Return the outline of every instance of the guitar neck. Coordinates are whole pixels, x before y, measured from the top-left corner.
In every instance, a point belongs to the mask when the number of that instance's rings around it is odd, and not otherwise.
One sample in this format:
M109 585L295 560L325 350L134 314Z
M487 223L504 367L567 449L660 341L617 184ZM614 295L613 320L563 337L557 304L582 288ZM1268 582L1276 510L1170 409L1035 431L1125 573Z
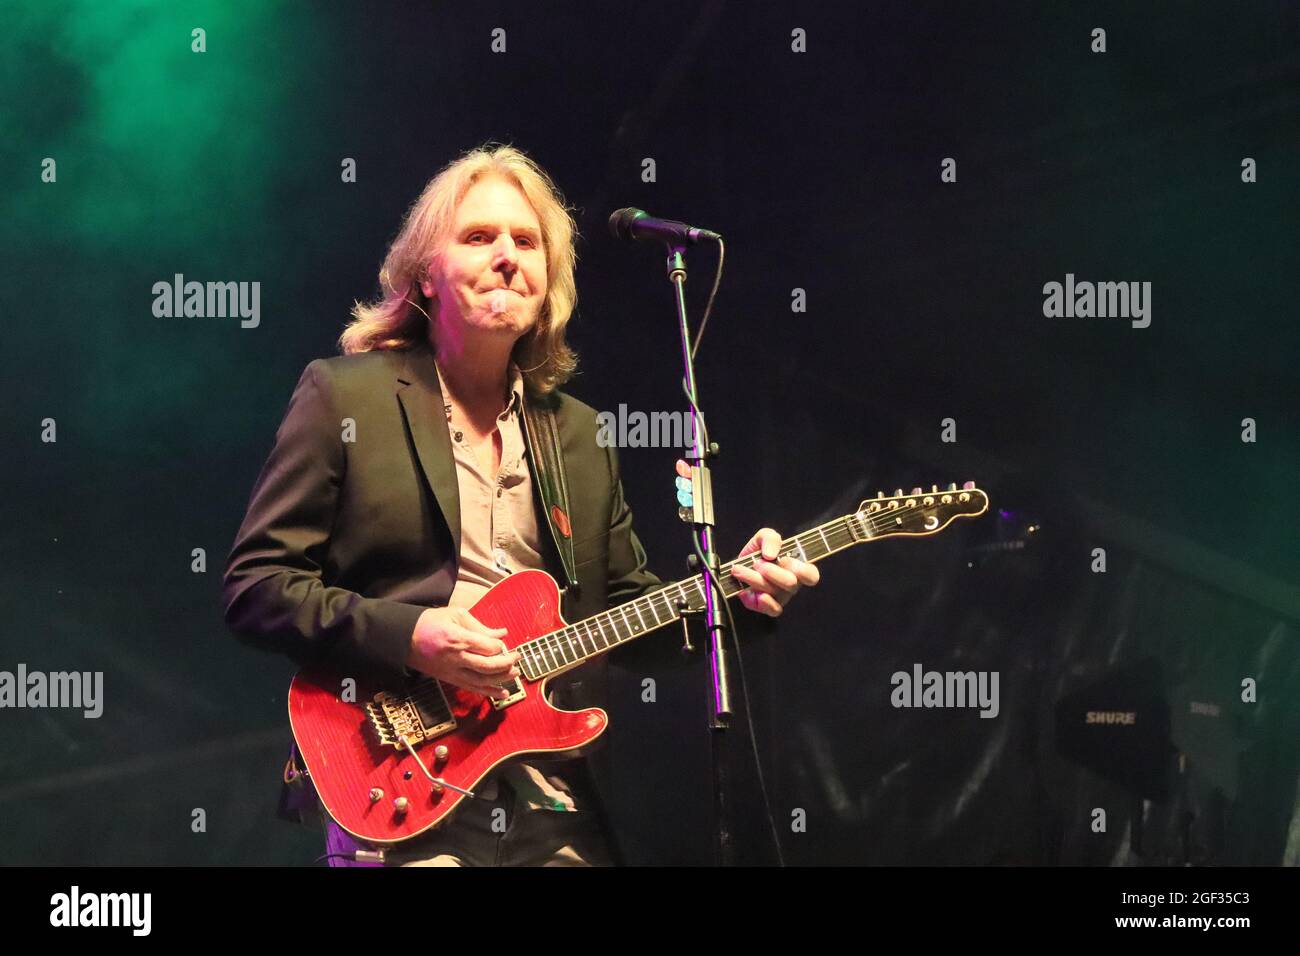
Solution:
M657 590L571 625L515 647L522 654L518 665L525 677L535 680L575 666L679 620L683 614L703 610L705 604L703 572ZM877 536L866 519L855 513L830 521L783 541L778 554L810 562L817 562L830 555ZM724 596L729 600L748 586L733 577L731 569L738 566L752 568L760 556L756 552L723 564L718 577Z

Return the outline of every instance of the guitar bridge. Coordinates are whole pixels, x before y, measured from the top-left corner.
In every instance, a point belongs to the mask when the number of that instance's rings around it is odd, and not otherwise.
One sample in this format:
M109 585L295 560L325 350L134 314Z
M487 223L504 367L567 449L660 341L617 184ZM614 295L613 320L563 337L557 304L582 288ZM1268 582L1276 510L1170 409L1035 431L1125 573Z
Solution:
M455 729L458 724L437 680L429 680L416 688L412 694L401 696L379 691L365 707L371 726L381 745L402 749L401 739L405 738L412 745L420 744Z

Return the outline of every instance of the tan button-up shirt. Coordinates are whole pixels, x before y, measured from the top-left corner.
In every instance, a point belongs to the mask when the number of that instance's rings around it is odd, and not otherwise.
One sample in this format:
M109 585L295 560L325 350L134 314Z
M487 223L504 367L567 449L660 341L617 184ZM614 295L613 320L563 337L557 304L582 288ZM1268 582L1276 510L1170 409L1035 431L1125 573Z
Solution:
M510 399L496 422L501 439L501 464L495 478L491 473L491 460L483 461L452 423L452 407L440 368L438 373L456 466L461 517L461 545L456 582L448 605L470 607L493 585L514 571L542 567L541 540L533 499L532 478L528 466L522 424L524 392L522 374L513 362L510 368ZM475 792L483 799L496 800L499 779L506 779L524 805L535 809L578 810L569 785L561 777L545 775L537 765L513 760L489 774Z

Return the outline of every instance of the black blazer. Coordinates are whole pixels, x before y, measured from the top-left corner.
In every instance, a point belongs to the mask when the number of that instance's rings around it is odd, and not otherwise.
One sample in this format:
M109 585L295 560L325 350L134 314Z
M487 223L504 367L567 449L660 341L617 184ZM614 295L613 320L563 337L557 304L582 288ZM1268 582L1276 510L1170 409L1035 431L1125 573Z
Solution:
M304 667L316 663L396 677L402 674L416 620L427 607L445 606L456 580L461 518L454 458L432 351L424 344L405 351L386 350L315 360L303 372L254 489L224 571L223 590L226 623L243 642L286 654ZM579 595L565 594L564 615L571 623L662 586L650 571L623 495L616 451L597 445L596 411L558 391L547 399L555 413L566 468ZM666 642L649 636L553 679L553 703L568 710L604 704L609 659L640 669L670 662ZM532 481L547 571L564 584L553 524ZM607 804L611 796L608 746L595 749L588 760L595 785Z

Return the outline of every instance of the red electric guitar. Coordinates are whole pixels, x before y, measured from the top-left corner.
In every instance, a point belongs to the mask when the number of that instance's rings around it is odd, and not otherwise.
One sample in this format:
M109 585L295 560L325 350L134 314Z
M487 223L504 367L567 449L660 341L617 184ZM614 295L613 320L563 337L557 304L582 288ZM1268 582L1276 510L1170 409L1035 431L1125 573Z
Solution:
M561 618L557 582L542 570L524 570L499 581L470 610L487 627L508 629L507 645L520 652L520 676L505 685L509 698L494 700L426 676L399 687L370 686L335 672L305 669L294 677L288 699L292 730L307 773L330 817L355 837L374 844L393 844L413 837L442 822L496 765L516 756L577 750L589 744L607 729L608 715L600 708L564 712L547 703L547 679L679 619L682 605L691 611L703 607L702 576L697 575L568 626ZM783 541L780 554L813 562L856 544L899 535L934 535L957 518L978 516L988 508L988 497L970 481L965 486L866 500L854 512ZM729 573L734 565L753 566L753 554L722 565L720 582L728 599L746 588Z

